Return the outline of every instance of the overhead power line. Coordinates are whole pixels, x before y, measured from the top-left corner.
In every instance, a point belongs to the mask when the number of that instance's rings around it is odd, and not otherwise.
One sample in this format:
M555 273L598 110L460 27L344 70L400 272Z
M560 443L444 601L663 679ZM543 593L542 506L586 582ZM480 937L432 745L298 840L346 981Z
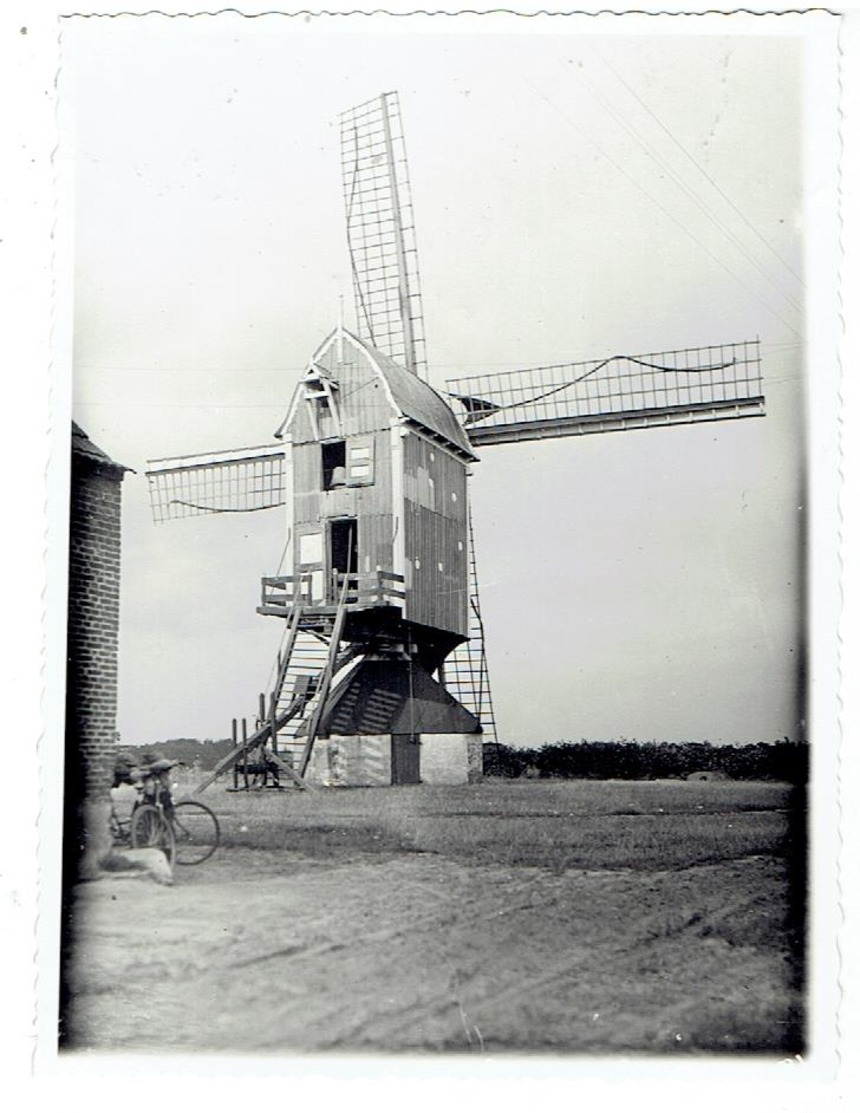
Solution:
M790 331L794 335L801 339L801 334L788 322L776 308L720 258L688 227L680 221L631 174L609 154L578 124L573 120L547 96L528 78L523 76L524 82L570 126L580 133L601 155L609 163L625 177L657 208L738 284L742 286Z
M647 141L608 101L583 75L579 74L579 78L588 88L594 98L615 121L670 178L676 185L696 206L699 210L735 247L758 273L780 293L798 313L803 309L788 290L755 257L732 229L714 212L708 204ZM701 170L675 138L608 62L607 66L623 85L654 118L694 166ZM752 224L706 174L708 181L714 186L764 245L769 246ZM780 262L790 270L787 264L780 257ZM792 275L799 281L798 276L791 271Z
M594 51L616 78L654 120L697 171L704 177L775 259L804 287L803 279L761 233L717 183L686 149L660 118L636 92L606 58L597 51Z

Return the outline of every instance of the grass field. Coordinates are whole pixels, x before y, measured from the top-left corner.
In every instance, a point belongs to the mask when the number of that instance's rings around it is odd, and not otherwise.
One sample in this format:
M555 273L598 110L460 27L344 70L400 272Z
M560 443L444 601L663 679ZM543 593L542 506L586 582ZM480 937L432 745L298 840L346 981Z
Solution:
M222 818L226 845L323 854L336 847L364 852L430 852L478 863L537 866L552 869L681 868L757 855L790 856L797 831L789 822L794 791L785 785L725 782L499 781L445 788L406 786L396 788L233 793L210 790L205 797Z
M93 1048L153 1048L148 1028L135 1025L137 992L145 987L146 1017L162 1018L185 1049L242 1050L248 1038L261 1050L342 1051L540 1051L556 1053L793 1053L803 1050L804 827L802 797L779 783L486 781L481 785L232 793L215 784L202 797L220 816L224 842L216 857L197 869L179 871L173 889L154 891L138 882L94 884L81 890L71 1045ZM154 938L159 945L155 966L129 958L143 949L152 954ZM172 970L164 985L152 970Z

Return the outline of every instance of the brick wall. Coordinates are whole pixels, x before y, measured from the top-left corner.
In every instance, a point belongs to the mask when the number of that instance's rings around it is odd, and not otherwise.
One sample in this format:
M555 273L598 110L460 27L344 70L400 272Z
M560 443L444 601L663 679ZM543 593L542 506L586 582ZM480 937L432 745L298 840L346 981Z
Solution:
M121 555L121 485L125 469L107 457L76 427L72 439L67 647L64 857L70 881L81 869L81 855L88 850L98 858L105 844L110 848L107 825L116 741L117 686Z
M115 746L120 579L120 522L122 473L80 461L73 468L69 564L68 701L67 731L71 758L77 752L86 797L106 796L111 786L112 752Z

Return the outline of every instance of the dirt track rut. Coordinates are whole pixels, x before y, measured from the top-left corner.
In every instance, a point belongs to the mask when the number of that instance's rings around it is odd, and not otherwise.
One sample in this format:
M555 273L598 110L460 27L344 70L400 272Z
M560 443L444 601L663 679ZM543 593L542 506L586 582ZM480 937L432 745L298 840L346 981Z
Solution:
M203 867L178 873L175 886L165 889L138 878L112 877L82 885L76 895L76 959L69 978L74 1001L69 1015L74 1047L97 1050L275 1052L487 1052L512 1050L562 1052L679 1051L691 1047L733 1050L761 1040L791 1014L792 995L784 959L749 940L735 941L701 931L732 899L766 916L762 895L779 890L778 864L763 858L673 872L590 872L466 865L436 855L361 856L326 865L291 854L226 850Z

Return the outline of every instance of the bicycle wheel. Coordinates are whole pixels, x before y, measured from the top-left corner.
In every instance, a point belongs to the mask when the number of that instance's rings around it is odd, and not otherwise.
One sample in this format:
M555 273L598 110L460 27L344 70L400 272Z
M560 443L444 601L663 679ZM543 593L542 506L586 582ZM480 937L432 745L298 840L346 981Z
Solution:
M199 802L190 800L177 802L173 807L172 817L176 846L176 860L178 865L193 865L201 863L210 857L218 847L220 839L220 825L214 812L207 806Z
M134 811L131 822L131 844L133 848L155 847L163 851L171 867L174 863L176 850L174 834L171 824L159 809L149 804L143 804Z

